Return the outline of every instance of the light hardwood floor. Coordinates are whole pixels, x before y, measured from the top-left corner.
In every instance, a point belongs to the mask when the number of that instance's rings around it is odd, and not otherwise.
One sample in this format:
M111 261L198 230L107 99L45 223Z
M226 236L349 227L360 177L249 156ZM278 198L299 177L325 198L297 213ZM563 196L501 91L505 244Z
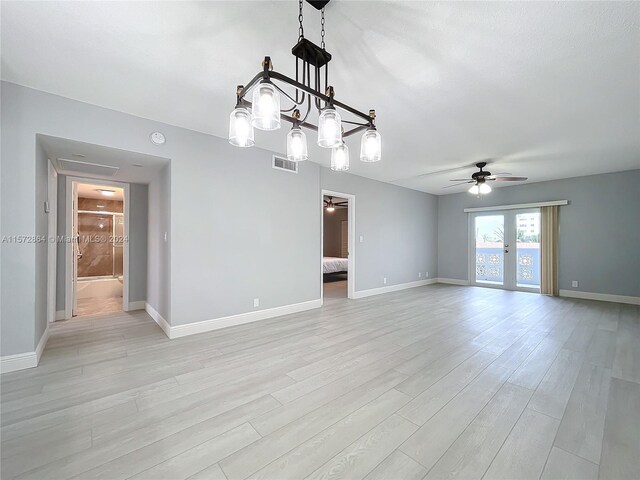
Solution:
M169 341L144 312L97 316L55 324L39 367L1 376L2 479L245 479L436 479L447 478L524 479L639 479L640 471L640 314L636 306L543 297L538 295L479 288L434 285L353 301L329 296L321 309Z

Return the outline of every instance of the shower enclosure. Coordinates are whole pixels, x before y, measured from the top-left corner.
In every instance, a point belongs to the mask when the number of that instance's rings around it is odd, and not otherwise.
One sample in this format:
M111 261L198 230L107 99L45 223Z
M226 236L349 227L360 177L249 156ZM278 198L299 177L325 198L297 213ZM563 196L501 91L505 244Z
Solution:
M112 213L88 211L78 211L78 249L77 258L78 280L105 278L117 278L123 275L123 253L124 217L123 213Z

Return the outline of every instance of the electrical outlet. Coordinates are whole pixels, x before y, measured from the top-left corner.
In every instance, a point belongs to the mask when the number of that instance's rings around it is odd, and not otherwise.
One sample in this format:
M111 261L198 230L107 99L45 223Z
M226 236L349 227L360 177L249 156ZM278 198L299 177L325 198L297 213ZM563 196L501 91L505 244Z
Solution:
M254 308L257 307L259 307L259 298L254 298L253 303Z
M383 284L387 284L387 279L385 276L383 279Z
M364 237L365 236L361 235L359 237L359 243L363 243L364 241Z
M573 282L572 280L572 287L575 288L579 286L578 281L574 280Z

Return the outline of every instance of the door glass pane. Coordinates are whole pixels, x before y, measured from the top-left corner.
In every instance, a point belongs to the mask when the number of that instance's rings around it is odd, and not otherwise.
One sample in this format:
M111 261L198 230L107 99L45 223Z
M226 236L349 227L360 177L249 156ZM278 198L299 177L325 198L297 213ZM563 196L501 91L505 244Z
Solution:
M531 212L529 213L521 213L516 215L516 243L517 251L516 282L518 287L525 287L540 288L540 212Z
M477 283L487 283L499 285L503 285L504 281L504 215L488 215L475 217L475 254L476 258L475 273Z

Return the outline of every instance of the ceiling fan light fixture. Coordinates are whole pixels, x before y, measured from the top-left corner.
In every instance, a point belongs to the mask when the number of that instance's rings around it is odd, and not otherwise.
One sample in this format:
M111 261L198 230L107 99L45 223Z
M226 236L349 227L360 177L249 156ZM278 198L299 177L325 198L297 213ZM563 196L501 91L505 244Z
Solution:
M250 147L255 144L254 137L254 129L252 123L250 109L243 107L236 107L231 113L229 119L229 144L239 147Z
M270 131L279 129L281 125L280 118L280 96L274 85L267 80L263 80L253 89L252 104L252 125L256 128L266 131Z
M331 170L338 171L349 171L349 151L348 147L345 143L341 143L341 144L333 148L331 154Z
M370 126L365 132L362 137L361 142L360 159L362 162L369 163L377 162L381 160L381 137L374 126Z
M476 184L475 184L469 188L468 191L470 194L477 195L479 194L479 186Z
M490 193L492 190L490 186L487 183L483 182L479 185L479 193L482 195Z
M295 162L304 161L308 159L308 152L306 135L298 125L294 125L287 135L287 160Z

